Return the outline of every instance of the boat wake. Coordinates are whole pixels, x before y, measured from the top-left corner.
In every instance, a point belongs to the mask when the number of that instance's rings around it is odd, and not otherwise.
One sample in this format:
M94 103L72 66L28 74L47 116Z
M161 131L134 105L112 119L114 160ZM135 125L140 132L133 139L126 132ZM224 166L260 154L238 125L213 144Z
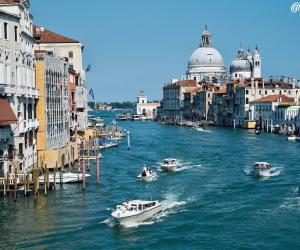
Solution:
M293 189L294 197L285 198L283 203L281 204L279 208L284 209L294 209L299 210L300 208L300 191L299 186Z
M192 164L192 162L184 162L179 160L178 163L179 163L176 169L175 169L169 172L180 172L182 171L191 169L196 168L202 168L204 167L200 164ZM165 172L166 171L162 169L159 162L157 162L157 166L156 167L157 171L161 172Z

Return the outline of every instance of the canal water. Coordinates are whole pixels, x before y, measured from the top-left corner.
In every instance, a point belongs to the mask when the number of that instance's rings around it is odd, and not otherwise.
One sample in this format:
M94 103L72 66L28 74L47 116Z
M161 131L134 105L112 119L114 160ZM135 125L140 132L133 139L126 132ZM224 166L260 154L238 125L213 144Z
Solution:
M65 185L54 192L50 192L46 198L42 193L37 201L19 196L16 203L7 198L0 200L0 248L65 249L231 249L300 249L300 199L298 187L300 178L300 143L287 141L285 137L269 134L255 135L252 131L224 128L208 128L204 131L193 131L189 128L164 125L152 122L136 122L126 121L118 123L121 127L130 131L132 148L128 152L126 139L118 148L108 149L102 152L100 176L101 184L96 187L96 181L94 163L91 164L91 176L88 180L86 191L83 193L79 184ZM163 201L164 211L148 222L129 225L125 227L116 225L110 216L111 211L126 199L157 199ZM158 179L147 184L137 180L136 176L145 163L156 169L161 160L169 156L178 158L181 164L180 168L172 174L158 171ZM264 179L257 179L252 176L249 170L254 161L270 161L276 169L272 177ZM116 114L107 112L106 115Z

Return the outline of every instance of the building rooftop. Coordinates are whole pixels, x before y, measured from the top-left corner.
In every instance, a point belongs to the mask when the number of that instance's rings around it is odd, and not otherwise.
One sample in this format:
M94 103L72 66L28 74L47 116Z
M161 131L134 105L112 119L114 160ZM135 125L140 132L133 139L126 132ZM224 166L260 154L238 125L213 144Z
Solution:
M37 26L33 26L33 36L36 40L36 43L80 43L79 41L75 40L48 30L43 27Z
M257 103L260 102L260 103L263 102L271 102L288 103L293 103L295 101L294 98L291 98L284 95L270 95L256 100L254 101L252 101Z

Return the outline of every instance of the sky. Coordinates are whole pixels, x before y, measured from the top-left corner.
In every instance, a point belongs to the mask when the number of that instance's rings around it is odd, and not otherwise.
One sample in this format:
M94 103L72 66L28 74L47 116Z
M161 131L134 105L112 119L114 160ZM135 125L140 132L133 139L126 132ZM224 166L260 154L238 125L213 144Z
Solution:
M164 83L170 82L170 78L180 78L185 74L188 60L193 51L198 48L201 34L206 24L212 35L213 46L222 54L227 70L234 58L241 43L244 48L254 49L258 45L262 58L262 70L263 76L268 79L270 75L286 75L300 79L300 12L292 13L290 9L294 1L284 0L266 1L256 0L207 1L193 0L59 0L31 0L31 10L36 24L58 33L81 41L84 45L84 65L91 63L92 69L87 74L88 87L94 89L95 99L102 102L119 101L135 101L140 90L144 90L149 99L156 100L162 98L162 88Z

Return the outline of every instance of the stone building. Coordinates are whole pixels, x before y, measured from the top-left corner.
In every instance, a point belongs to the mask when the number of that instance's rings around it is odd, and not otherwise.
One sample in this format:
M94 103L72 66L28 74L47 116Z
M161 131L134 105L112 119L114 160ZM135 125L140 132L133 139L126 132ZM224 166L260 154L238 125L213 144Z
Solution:
M51 52L45 51L36 51L36 83L40 92L40 96L36 108L37 117L40 123L37 133L37 146L39 163L47 164L47 168L53 168L57 165L59 167L63 166L69 163L69 148L68 148L70 139L69 116L69 105L68 100L69 96L68 89L68 63L55 56Z
M136 110L136 114L145 116L149 119L153 119L156 118L157 114L157 109L160 105L160 103L158 102L149 102L147 96L144 95L144 91L141 91L138 97L137 96Z
M34 41L32 31L32 16L29 11L30 5L29 1L13 0L2 0L0 3L0 106L0 110L6 110L0 117L0 174L7 173L13 173L12 160L18 157L18 173L25 173L30 171L37 160L36 147L36 130L39 125L35 112L36 99L40 96L35 84L33 43Z
M78 41L56 33L48 30L41 26L34 26L33 29L35 40L35 50L45 50L50 51L56 56L60 58L67 58L70 68L76 72L76 89L75 96L77 119L77 131L79 135L84 136L87 129L88 115L87 94L88 96L85 74L85 70L83 67L83 51L84 47L82 43Z

